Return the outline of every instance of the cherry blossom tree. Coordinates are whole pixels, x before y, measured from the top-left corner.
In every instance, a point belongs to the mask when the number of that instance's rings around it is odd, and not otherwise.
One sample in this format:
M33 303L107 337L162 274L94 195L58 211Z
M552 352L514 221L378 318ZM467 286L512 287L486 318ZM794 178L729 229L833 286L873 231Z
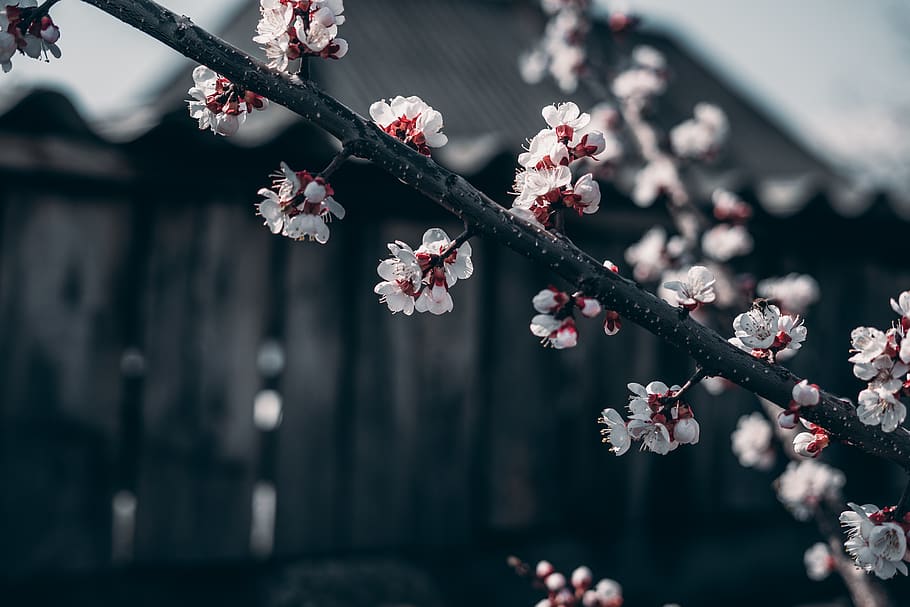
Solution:
M782 504L799 520L815 519L825 540L805 552L808 576L818 580L836 569L845 580L855 604L870 607L890 604L873 580L907 574L910 488L889 507L843 501L844 474L817 459L828 446L839 444L859 449L910 471L910 434L903 426L907 412L903 399L910 394L910 290L890 301L897 318L891 328L857 327L850 336L855 376L868 384L853 400L835 395L782 367L809 337L801 316L818 296L818 286L811 277L796 275L769 279L745 287L738 282L730 261L751 251L750 206L729 191L717 190L706 206L690 191L683 173L688 163L711 162L721 150L730 128L722 108L703 103L664 137L650 119L653 102L667 87L666 59L652 48L639 47L617 60L608 83L588 56L587 45L595 15L588 0L541 0L549 20L538 45L524 53L520 69L529 82L552 77L568 95L581 85L593 88L604 102L588 110L559 100L541 109L541 125L530 125L526 151L518 156L511 208L506 209L431 159L433 150L447 144L442 113L414 95L375 101L365 119L308 81L308 60L342 61L350 44L339 35L346 18L343 0L260 0L261 17L253 38L262 48L266 61L250 56L150 0L83 0L201 64L194 70L187 110L200 127L223 137L237 133L249 112L265 110L271 102L283 105L337 138L342 149L321 172L281 164L270 185L259 190L258 214L272 234L324 244L330 240L329 222L346 217L329 180L337 168L351 157L369 160L462 220L465 231L454 236L429 226L420 243L389 242L390 257L378 264L375 293L390 312L444 314L455 307L454 286L473 274L472 238L482 237L523 254L566 287L543 284L529 302L529 331L548 347L570 349L582 338L576 319L603 317L604 334L614 336L625 321L634 322L692 357L696 370L680 384L630 382L626 419L619 404L602 410L603 440L618 457L636 444L660 456L699 442L701 432L691 400L691 387L703 383L711 389L735 383L764 400L766 412L743 417L732 437L733 450L745 467L769 469L779 440L791 462L775 486ZM653 227L625 255L633 280L622 275L615 263L596 259L576 246L566 232L565 215L594 215L603 201L599 181L609 180L623 162L635 169L628 195L640 207L665 204L674 222L675 234ZM60 30L49 11L60 0L4 0L0 7L0 65L8 72L19 55L46 60L60 56ZM582 566L567 578L544 560L534 568L514 558L511 566L537 583L546 595L539 605L621 605L621 587L609 578L594 584L592 571ZM639 23L637 16L614 11L604 15L608 30L620 37ZM838 540L835 516L846 529L846 541ZM723 325L721 311L736 318Z

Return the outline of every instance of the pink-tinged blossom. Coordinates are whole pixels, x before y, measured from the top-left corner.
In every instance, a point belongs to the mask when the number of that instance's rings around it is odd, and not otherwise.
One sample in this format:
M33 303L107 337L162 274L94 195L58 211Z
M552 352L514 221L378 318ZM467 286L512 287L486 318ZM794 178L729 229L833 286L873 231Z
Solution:
M817 405L820 399L820 393L817 385L808 383L808 380L803 379L792 388L792 401L801 406L813 406Z
M582 597L582 605L585 607L620 607L623 603L622 589L618 582L610 579L601 579L593 589L586 591Z
M853 370L855 376L860 379L869 382L869 389L880 389L892 393L898 392L904 385L910 366L900 360L896 360L887 355L883 354L866 363L855 363Z
M602 442L612 444L610 450L617 456L621 456L627 452L631 444L631 438L628 431L626 422L617 410L610 408L603 409L599 422L607 427L601 430L603 437Z
M338 36L338 27L345 22L343 0L260 0L260 19L257 25L257 34L252 40L264 46L269 66L280 71L287 70L289 62L308 56L336 59L343 57L348 52L348 42Z
M907 407L890 392L883 388L874 388L861 391L858 398L857 415L862 423L868 425L881 425L883 432L892 432L905 420L907 413Z
M551 314L559 310L570 301L570 297L565 293L551 286L546 289L541 290L538 294L533 297L532 304L535 310L540 313L547 314Z
M579 178L573 187L564 192L562 196L562 203L568 208L575 209L579 215L584 214L592 214L598 211L601 198L601 194L598 182L593 179L593 175L589 173Z
M752 251L754 243L752 237L745 227L740 225L718 224L702 235L702 251L709 257L720 262L726 262L735 257L748 254Z
M575 131L581 130L588 126L591 116L587 113L583 113L574 102L567 102L556 105L549 105L544 107L541 112L542 115L547 124L553 129L560 138L572 139Z
M370 116L383 131L410 146L425 156L430 156L430 148L438 148L444 146L449 139L441 131L444 125L442 115L416 96L405 97L397 96L388 101L381 100L372 104L369 109Z
M633 277L640 282L646 282L658 279L668 265L669 261L666 254L666 233L661 227L653 227L644 234L640 241L626 249L625 259L633 268Z
M733 324L735 335L745 347L753 349L769 349L773 344L777 333L780 316L780 311L775 305L766 305L764 306L755 306L747 312L738 315L735 319Z
M561 141L553 129L543 129L529 141L528 150L518 156L518 163L527 169L538 168L550 168L562 165L568 165L571 159L569 151L565 144Z
M602 311L602 307L599 301L595 298L579 296L575 298L575 306L584 317L589 318L593 318L599 315Z
M560 319L547 314L538 314L533 317L530 326L531 333L541 338L541 342L556 349L565 349L577 346L577 331L574 320L571 316Z
M419 295L423 277L423 271L413 250L407 244L400 241L389 243L388 247L392 257L381 262L377 268L377 273L383 280L374 287L374 292L380 296L380 301L387 304L392 313L402 312L406 315L411 315L415 308L415 297Z
M670 139L673 150L680 158L688 158L709 160L715 157L726 140L729 130L726 114L719 108L711 104L700 103L695 106L694 117L673 128L670 132Z
M910 320L910 291L904 291L899 296L897 300L891 299L890 301L892 309L905 320ZM904 330L908 329L905 325Z
M886 346L889 344L885 333L875 328L869 327L857 327L851 333L851 342L853 355L847 360L854 363L870 363L876 358L885 353Z
M727 190L719 189L714 191L712 195L713 213L716 218L721 221L736 223L743 223L749 220L752 215L752 207L735 194Z
M739 418L736 428L731 436L733 451L742 466L747 467L752 467L763 470L768 470L773 466L776 456L772 445L773 431L771 425L762 414L757 412Z
M272 189L262 188L257 193L265 199L258 204L258 212L265 220L265 224L275 234L281 234L296 240L315 240L322 244L326 243L330 235L327 223L333 216L341 220L345 215L345 209L333 199L334 192L332 188L322 177L314 176L306 171L295 172L282 162L280 172L275 177Z
M716 281L713 273L705 267L697 265L691 267L687 272L684 281L672 281L664 283L664 288L674 292L679 306L692 311L701 305L713 302L716 297L714 286Z
M535 573L538 578L544 579L554 572L555 570L554 566L550 562L545 560L542 560L537 563L535 570Z
M590 588L593 582L593 574L590 568L584 566L580 566L573 571L571 577L571 585L577 590L582 592Z
M803 560L809 578L814 581L820 581L825 579L835 570L835 560L828 545L822 542L818 542L805 551Z
M799 350L807 336L807 331L800 318L787 315L781 315L779 307L759 301L754 304L752 309L737 316L734 320L735 337L730 339L730 343L759 358L773 359L774 355L782 352Z
M676 396L681 388L676 385L669 387L661 381L653 381L646 386L635 383L627 384L631 393L629 405L630 415L627 428L632 440L642 441L642 448L663 455L675 449L681 444L695 444L699 441L700 430L691 408Z
M793 439L793 449L799 456L816 459L829 444L829 438L826 432L817 433L801 432L796 435Z
M49 15L44 15L39 19L30 20L28 10L38 7L37 0L20 0L13 4L8 3L0 4L0 50L0 65L5 73L13 69L11 60L16 51L35 59L43 58L48 61L50 56L61 58L61 52L56 43L60 37L60 29ZM32 21L27 26L23 21L27 19Z
M785 471L775 482L778 498L787 508L797 520L807 521L820 503L825 500L839 500L841 489L846 481L842 472L827 465L813 460L809 459L798 462L790 462Z
M190 116L198 121L199 130L211 129L215 134L227 136L234 135L253 110L263 110L268 107L268 100L257 94L243 89L206 67L199 65L193 71L194 86L187 91L192 98L187 102Z
M783 277L766 279L759 282L756 287L756 294L761 297L772 300L788 313L801 314L807 310L809 306L817 302L820 295L818 283L814 278L808 275L802 275L793 273Z
M666 59L662 53L653 47L646 45L639 45L632 50L631 59L637 66L649 69L659 73L666 70L667 64Z
M848 503L850 510L840 513L840 523L844 526L848 536L844 546L858 567L883 579L889 579L899 572L906 576L908 572L906 565L903 561L907 548L907 538L904 526L893 520L894 508L882 510L872 504L858 505L854 503Z
M622 322L619 313L613 310L605 310L604 331L606 335L611 336L616 335L621 330ZM603 266L613 272L618 274L619 272L618 268L611 260L604 260Z
M650 207L660 195L668 192L678 180L676 168L672 161L665 158L659 158L648 163L636 174L634 188L632 194L633 202L640 207Z
M545 585L550 592L557 592L566 586L566 579L564 575L558 572L554 572L547 576L544 581Z
M667 82L662 75L649 68L638 67L627 70L621 73L614 79L611 87L615 96L624 101L629 102L644 103L652 97L663 93Z

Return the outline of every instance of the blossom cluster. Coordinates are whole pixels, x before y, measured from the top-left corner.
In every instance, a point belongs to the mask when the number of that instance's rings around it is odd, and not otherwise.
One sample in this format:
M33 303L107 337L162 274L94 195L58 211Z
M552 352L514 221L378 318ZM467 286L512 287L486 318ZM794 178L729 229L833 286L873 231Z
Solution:
M782 354L791 355L800 349L807 336L807 330L799 316L783 315L777 306L770 304L765 300L756 300L750 310L737 316L734 320L735 337L727 340L732 344L756 357L773 361Z
M321 177L312 175L306 171L295 171L282 161L279 173L275 174L272 188L262 188L257 193L264 198L258 205L258 214L265 219L265 225L275 234L280 234L296 240L314 240L322 244L327 243L330 233L327 224L333 216L343 220L345 209L333 199L334 191L332 186Z
M5 73L12 69L12 57L17 51L34 59L43 58L48 61L48 54L60 59L61 53L57 43L60 37L60 29L49 15L45 14L35 19L33 14L38 5L37 0L19 0L14 3L2 3L0 10L0 65Z
M758 412L753 412L752 414L743 416L738 420L737 427L731 435L732 449L742 466L747 467L752 467L763 470L769 470L774 464L776 458L772 442L774 430L763 414Z
M868 504L860 506L854 503L848 503L850 510L841 513L840 522L845 527L848 537L845 543L846 550L853 558L857 566L867 572L873 573L881 579L889 579L899 572L906 576L908 572L905 561L910 561L910 556L907 552L907 535L910 530L910 515L898 513L895 507L880 509L876 505Z
M910 291L905 291L895 300L891 300L892 309L901 317L890 330L884 331L870 327L858 327L852 331L851 336L853 354L848 360L854 364L853 371L856 377L867 382L867 387L858 394L857 414L861 422L868 425L880 425L883 431L892 432L906 419L907 407L900 401L900 397L910 394L910 338Z
M746 225L752 214L751 206L733 193L726 190L716 190L712 196L713 214L720 222L706 231L701 237L701 247L705 256L718 262L724 263L735 257L749 254L753 249L754 243Z
M663 287L673 292L679 306L689 311L697 309L699 306L713 302L716 298L714 286L716 282L714 275L707 267L697 265L687 269L685 277L681 280L675 280L664 283Z
M290 61L309 56L336 59L343 57L348 52L348 43L343 39L338 37L338 27L345 22L343 0L260 0L260 19L257 25L257 34L252 40L264 46L269 66L280 71L286 71Z
M694 117L685 121L673 128L670 132L670 141L674 152L681 158L703 160L709 161L715 158L728 137L729 131L728 121L724 112L715 105L707 103L698 103L694 109Z
M541 0L542 8L549 18L542 38L536 47L521 57L519 67L523 79L530 84L535 84L541 81L548 73L565 93L574 92L578 85L579 78L584 68L587 56L585 44L590 27L588 13L588 0Z
M263 110L268 107L268 100L258 94L245 90L206 67L199 65L193 71L194 86L187 91L192 98L187 102L190 116L198 121L199 130L211 129L215 134L227 136L235 134L246 119L248 114L254 110Z
M531 319L530 329L533 335L540 337L543 343L556 349L562 349L574 347L577 343L577 331L574 318L574 310L578 310L581 315L587 318L594 318L602 312L602 306L597 299L577 294L571 296L555 287L551 286L537 293L532 300L533 307L539 313Z
M591 173L585 174L574 182L570 164L582 158L596 158L605 148L607 142L603 133L590 128L591 115L581 112L575 103L567 102L556 105L550 105L542 108L542 115L548 126L530 140L527 151L519 155L518 161L522 168L516 174L514 185L515 199L512 206L513 213L533 223L546 227L550 227L552 214L559 209L573 209L579 214L593 214L598 210L601 198L599 185Z
M797 520L804 521L808 520L823 501L835 501L840 499L840 493L846 479L842 472L832 467L811 459L798 462L790 462L785 471L775 482L775 486L778 498Z
M568 577L557 571L551 563L545 560L539 561L532 571L530 566L516 557L510 557L507 562L520 575L530 577L535 586L546 592L547 597L539 601L535 607L621 607L623 603L622 589L619 583L611 579L605 578L594 584L592 570L585 566L578 567Z
M661 381L652 381L646 387L636 383L627 384L631 394L628 408L631 414L627 423L615 409L610 408L604 409L599 422L607 427L601 431L603 438L603 442L611 445L610 450L618 456L622 455L628 451L632 441L642 442L641 449L664 455L674 450L681 444L696 444L699 440L701 430L691 407L680 399L681 386L676 385L669 387Z
M454 305L449 290L457 281L469 278L473 273L470 244L450 240L446 232L439 228L430 228L423 236L421 246L415 250L402 241L387 244L392 257L378 264L377 272L383 280L375 286L374 291L393 313L400 312L410 316L415 310L438 315L451 311Z
M401 141L426 156L430 156L430 148L438 148L444 146L448 140L447 136L440 132L443 127L443 119L441 113L431 107L418 96L396 96L388 101L382 100L373 103L369 109L370 117L384 132Z

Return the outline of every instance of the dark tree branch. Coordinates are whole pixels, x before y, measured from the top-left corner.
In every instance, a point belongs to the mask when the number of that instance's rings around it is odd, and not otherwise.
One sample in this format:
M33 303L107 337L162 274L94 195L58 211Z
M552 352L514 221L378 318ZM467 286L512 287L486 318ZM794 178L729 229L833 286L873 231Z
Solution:
M296 112L345 143L355 155L369 160L453 213L480 233L549 268L589 296L596 297L606 306L692 356L708 375L719 375L771 401L785 405L790 402L792 386L800 380L786 368L759 360L729 344L723 337L689 318L680 319L678 311L634 283L603 267L596 259L574 246L568 239L518 220L460 176L445 169L391 137L312 84L294 76L276 72L254 58L194 25L190 19L174 13L149 0L82 0L153 37L195 61L204 64L238 84ZM862 425L855 413L854 404L823 391L819 405L801 410L804 417L828 430L831 436L910 470L910 434L904 429L885 434L879 427ZM344 70L343 62L331 68Z

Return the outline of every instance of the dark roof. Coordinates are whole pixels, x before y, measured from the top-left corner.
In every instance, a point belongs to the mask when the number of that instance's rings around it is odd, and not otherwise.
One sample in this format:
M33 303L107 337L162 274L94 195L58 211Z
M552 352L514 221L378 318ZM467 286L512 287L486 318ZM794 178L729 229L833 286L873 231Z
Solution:
M474 174L503 153L513 154L543 125L539 108L551 103L570 99L587 108L596 100L583 90L568 96L549 81L532 86L522 82L517 68L518 56L538 39L545 23L534 3L504 0L371 0L346 3L347 21L339 31L351 43L348 55L341 61L312 61L313 78L324 88L358 113L366 114L371 102L398 94L417 94L443 113L450 144L433 155L443 164L463 173ZM874 193L853 190L848 181L824 163L745 96L667 36L648 31L627 42L653 45L667 56L672 78L658 114L666 128L690 116L696 102L707 101L721 105L731 120L731 137L725 153L713 167L688 169L704 194L718 186L753 192L770 213L791 214L820 195L838 212L848 215L860 214L876 199ZM193 84L186 64L159 92L148 113L160 123L142 138L154 137L154 130L165 127L172 135L185 121L188 133L193 132L191 121L185 117L186 90ZM284 108L273 106L268 112L256 113L229 143L251 148L273 142L301 119ZM258 17L258 2L250 0L221 34L224 38L248 52L263 56L252 39ZM593 39L603 41L605 53L611 53L609 38L594 32ZM899 215L906 211L896 200L888 199ZM160 122L163 116L174 117L170 125Z

